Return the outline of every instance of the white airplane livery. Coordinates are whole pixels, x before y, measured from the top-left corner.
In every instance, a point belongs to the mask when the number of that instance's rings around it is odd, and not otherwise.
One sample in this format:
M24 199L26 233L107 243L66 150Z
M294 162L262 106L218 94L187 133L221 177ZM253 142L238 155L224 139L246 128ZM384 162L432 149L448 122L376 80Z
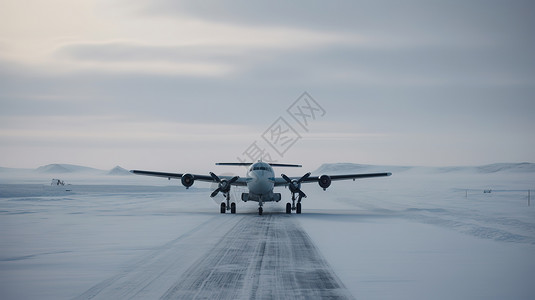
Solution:
M231 202L230 195L230 190L232 186L240 186L247 187L248 192L241 195L241 200L245 202L250 201L254 201L259 203L258 211L261 216L263 212L263 203L268 202L278 202L282 199L281 194L274 192L274 187L280 186L284 186L288 187L291 193L292 203L286 203L286 213L290 214L293 211L300 215L302 208L301 199L307 197L305 193L301 190L301 184L304 183L316 182L325 190L330 186L332 181L343 180L390 176L390 172L379 173L311 176L310 172L301 177L289 177L284 174L279 177L275 177L275 173L272 167L300 167L302 165L269 163L259 161L255 163L216 163L216 165L239 166L248 166L246 177L233 176L218 176L212 172L207 175L201 175L186 173L171 173L135 170L130 170L131 173L139 175L155 176L159 177L181 179L181 183L187 188L191 187L196 180L207 182L218 183L218 188L211 193L211 197L215 197L220 191L224 196L226 201L222 202L220 208L221 213L228 211L232 213L236 213L236 202Z

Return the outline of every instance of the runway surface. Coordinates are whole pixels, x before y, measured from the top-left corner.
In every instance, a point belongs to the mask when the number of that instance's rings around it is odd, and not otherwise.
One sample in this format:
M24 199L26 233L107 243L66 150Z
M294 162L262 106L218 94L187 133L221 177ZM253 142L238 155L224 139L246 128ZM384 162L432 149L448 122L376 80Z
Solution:
M321 298L342 299L353 299L327 263L309 237L296 221L294 215L278 214L267 214L260 216L249 214L241 215L216 215L200 225L163 246L152 250L137 261L132 262L120 273L92 287L75 299L144 299L149 298L172 299L315 299Z

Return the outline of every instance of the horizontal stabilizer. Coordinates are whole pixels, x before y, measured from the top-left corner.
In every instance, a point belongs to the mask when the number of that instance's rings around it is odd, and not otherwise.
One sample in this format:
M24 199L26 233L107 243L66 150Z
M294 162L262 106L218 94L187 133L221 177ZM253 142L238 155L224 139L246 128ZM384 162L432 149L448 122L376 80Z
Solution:
M248 166L254 163L216 163L216 165L229 166ZM285 164L271 163L267 163L270 165L274 167L302 167L302 165L292 164Z
M270 163L268 164L274 167L302 167L302 165L292 164L280 164L274 163Z

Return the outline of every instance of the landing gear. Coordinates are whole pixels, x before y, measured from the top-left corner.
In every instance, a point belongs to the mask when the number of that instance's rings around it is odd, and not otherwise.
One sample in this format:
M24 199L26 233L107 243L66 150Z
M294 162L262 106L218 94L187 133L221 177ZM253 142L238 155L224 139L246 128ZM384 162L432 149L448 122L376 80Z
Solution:
M226 195L225 193L226 202L222 202L221 205L220 209L220 213L224 214L226 211L230 210L231 215L236 213L236 203L234 202L230 203L230 195L228 192Z
M226 199L226 206L227 210L231 210L230 198L230 194L229 192L225 194L224 195Z
M291 213L291 209L292 210L296 211L297 214L301 214L302 203L301 205L302 196L300 195L299 194L296 200L295 194L292 194L292 204L288 203L287 202L286 211L287 214ZM297 203L296 205L296 201L297 199Z
M259 215L262 215L263 213L263 200L261 195L258 202L259 203L259 207L258 211Z
M225 202L222 202L220 206L220 212L221 214L225 214L227 210L230 210L231 215L236 213L236 203L233 202L229 205L231 206L227 206Z
M281 177L286 181L291 193L292 193L292 201L291 210L295 210L297 214L301 214L301 202L302 198L306 198L307 197L305 193L301 190L301 183L306 180L310 177L311 173L309 172L303 176L299 179L298 180L292 179L281 173ZM296 204L296 194L297 196L297 207ZM288 208L287 209L287 213L289 213Z

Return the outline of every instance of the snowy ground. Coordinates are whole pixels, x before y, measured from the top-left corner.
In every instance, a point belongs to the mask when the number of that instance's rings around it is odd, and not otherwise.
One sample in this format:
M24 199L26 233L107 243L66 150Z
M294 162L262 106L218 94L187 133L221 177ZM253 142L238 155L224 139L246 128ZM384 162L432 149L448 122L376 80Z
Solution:
M199 259L213 259L226 248L234 248L242 243L228 239L228 245L220 242L226 234L233 238L249 234L258 239L259 234L241 232L236 225L259 222L260 226L288 224L304 230L340 281L356 299L535 299L535 204L527 205L528 189L535 189L535 173L531 170L486 169L396 168L382 169L393 172L393 177L335 183L325 193L314 183L303 187L309 198L304 200L303 215L285 216L283 203L265 204L266 217L256 216L256 203L238 203L238 215L219 215L218 203L209 198L210 186L199 184L187 191L176 181L145 177L80 175L67 173L59 176L72 186L48 187L49 173L29 178L24 170L0 170L0 299L63 299L99 297L131 297L136 286L149 286L136 296L146 298L172 297L172 286L182 290L185 284L181 277L191 273L199 279L210 264L199 263ZM375 171L374 167L363 167L336 165L324 172L362 172ZM268 290L269 280L263 285L251 280L249 287ZM242 291L236 298L251 298L251 291ZM236 270L250 276L255 272ZM281 189L283 195L289 196L288 190ZM28 178L23 184L14 184ZM491 188L491 194L482 192Z

